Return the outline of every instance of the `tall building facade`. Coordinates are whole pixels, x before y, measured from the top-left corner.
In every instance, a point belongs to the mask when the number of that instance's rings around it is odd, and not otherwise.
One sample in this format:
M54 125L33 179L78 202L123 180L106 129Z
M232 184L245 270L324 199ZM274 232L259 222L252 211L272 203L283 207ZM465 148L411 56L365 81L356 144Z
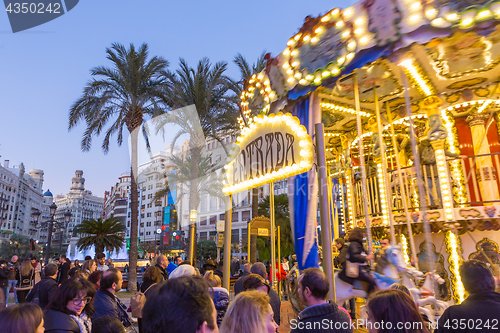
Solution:
M83 171L77 170L74 178L73 176L70 191L65 195L56 195L54 199L57 209L55 216L56 221L64 222L64 214L66 211L70 211L72 215L67 228L62 229L56 237L56 241L62 239L63 243L68 241L68 232L85 220L94 219L96 220L102 217L104 200L100 197L94 196L91 191L85 189L85 180L83 177Z
M31 214L35 209L44 210L46 205L42 191L44 170L35 169L25 172L25 168L23 162L19 166L11 167L8 160L4 160L4 166L0 166L0 238L7 239L13 234L18 234L37 239L43 238L44 232L34 224Z

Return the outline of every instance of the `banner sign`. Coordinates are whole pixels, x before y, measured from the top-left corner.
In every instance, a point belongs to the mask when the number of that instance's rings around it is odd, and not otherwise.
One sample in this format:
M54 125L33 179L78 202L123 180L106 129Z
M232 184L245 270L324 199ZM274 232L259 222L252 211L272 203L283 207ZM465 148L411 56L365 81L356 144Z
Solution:
M304 126L300 125L299 119L289 114L278 113L267 116L258 115L249 127L244 127L236 141L236 146L230 154L225 169L225 181L223 192L227 195L239 192L290 177L311 170L313 162L313 147L312 140Z

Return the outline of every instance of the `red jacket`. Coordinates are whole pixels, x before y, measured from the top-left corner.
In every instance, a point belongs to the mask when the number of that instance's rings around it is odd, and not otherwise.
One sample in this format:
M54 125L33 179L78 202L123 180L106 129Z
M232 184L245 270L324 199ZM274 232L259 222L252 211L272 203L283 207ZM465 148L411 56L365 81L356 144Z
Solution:
M278 269L278 264L280 269L277 270L277 278L278 282L281 282L281 280L286 278L286 274L287 274L284 270L280 262L276 262L276 266ZM273 275L273 270L274 269L270 268L270 279L272 283Z

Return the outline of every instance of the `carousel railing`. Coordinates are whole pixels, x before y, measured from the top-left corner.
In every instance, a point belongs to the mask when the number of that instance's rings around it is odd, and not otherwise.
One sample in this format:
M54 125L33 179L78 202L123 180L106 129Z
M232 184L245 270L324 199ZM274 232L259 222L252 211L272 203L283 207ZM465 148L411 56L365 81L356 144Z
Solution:
M448 176L454 195L454 206L470 206L500 203L500 197L499 192L500 182L497 176L500 170L500 153L492 153L460 158L448 159ZM415 166L404 167L400 169L402 184L397 170L388 170L388 183L389 207L395 213L400 213L404 211L403 198L406 199L407 206L410 211L418 211L422 210L420 198L424 197L428 209L442 209L442 201L439 177L435 163L430 165L422 165L422 180L424 184L424 192L419 194ZM367 196L363 197L360 177L354 176L354 206L356 218L364 218L364 205L362 200L368 200L369 216L374 217L380 216L382 211L379 190L378 178L373 167L367 167Z

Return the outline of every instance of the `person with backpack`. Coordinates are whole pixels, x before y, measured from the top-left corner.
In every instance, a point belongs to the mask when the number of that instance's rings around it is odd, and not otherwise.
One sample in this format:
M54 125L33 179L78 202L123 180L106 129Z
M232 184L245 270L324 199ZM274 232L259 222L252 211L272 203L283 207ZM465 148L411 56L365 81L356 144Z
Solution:
M45 267L44 276L40 282L36 284L26 298L26 301L31 303L38 304L42 309L46 307L52 300L55 293L58 287L56 280L58 269L57 264L50 264Z
M150 266L146 271L142 279L143 281L139 292L136 293L131 299L131 303L132 316L138 319L139 332L142 332L142 310L149 294L152 289L152 287L163 281L163 276L162 272L158 267L154 266Z
M19 269L16 273L16 277L17 283L15 289L17 293L18 303L25 303L27 294L33 289L35 276L35 271L32 266L30 259L24 259Z

